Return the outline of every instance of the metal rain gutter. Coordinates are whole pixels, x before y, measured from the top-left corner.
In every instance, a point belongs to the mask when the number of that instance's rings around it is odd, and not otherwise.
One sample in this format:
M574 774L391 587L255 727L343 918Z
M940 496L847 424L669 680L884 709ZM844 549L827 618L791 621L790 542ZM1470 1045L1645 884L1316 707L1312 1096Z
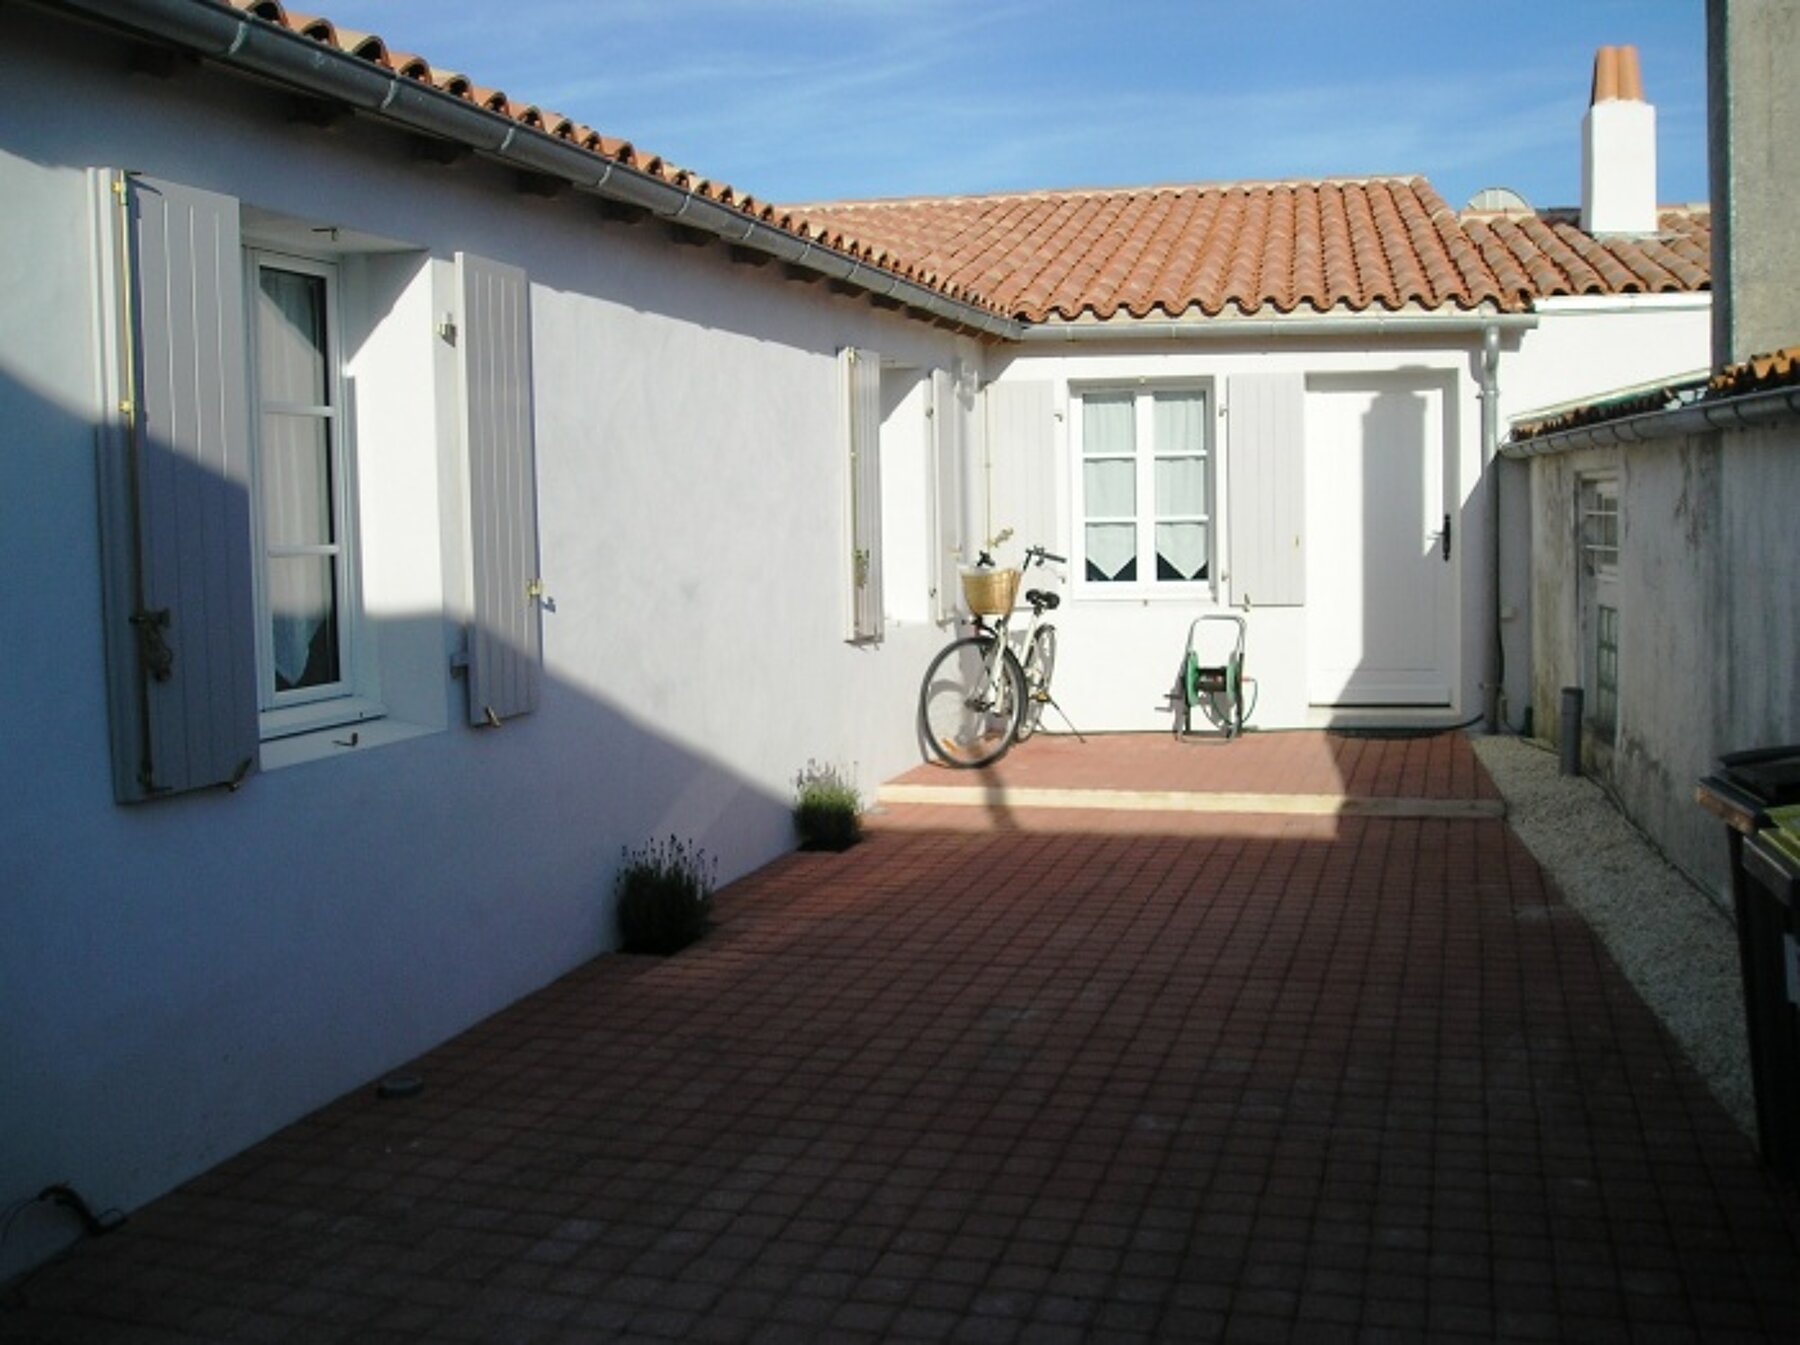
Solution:
M1019 339L1031 344L1136 341L1219 341L1338 337L1365 338L1387 336L1477 336L1489 332L1521 332L1538 326L1536 314L1456 313L1447 315L1379 313L1328 317L1227 318L1146 321L1133 319L1062 323L1027 327Z
M643 209L652 215L716 237L989 336L1017 341L1025 327L1015 319L950 297L930 287L837 251L817 239L806 239L619 162L608 159L432 87L306 37L203 0L33 0L46 8L73 14L159 43L175 45L229 69L257 76L426 135L460 144L509 166L558 179L586 193Z
M1720 430L1749 429L1800 418L1800 387L1782 387L1709 402L1703 400L1679 407L1646 412L1611 421L1568 429L1505 444L1500 451L1507 459L1522 460L1591 448L1640 444Z
M1481 467L1489 503L1490 555L1485 587L1490 621L1486 662L1485 729L1490 734L1499 732L1502 726L1501 706L1504 693L1504 633L1501 609L1501 573L1502 559L1500 482L1496 468L1499 435L1498 424L1500 340L1499 328L1492 323L1483 328L1479 394L1480 402Z

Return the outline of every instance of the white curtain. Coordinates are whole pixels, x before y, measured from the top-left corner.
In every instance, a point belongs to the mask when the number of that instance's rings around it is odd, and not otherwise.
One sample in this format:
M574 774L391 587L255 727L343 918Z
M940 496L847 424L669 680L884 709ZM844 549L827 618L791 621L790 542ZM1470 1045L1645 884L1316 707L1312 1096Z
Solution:
M334 547L334 491L325 324L325 283L319 276L262 266L258 271L257 320L258 387L263 406L258 462L266 554L266 588L277 690L338 681L335 629L335 562L330 554L291 554L294 548Z
M1155 434L1154 492L1156 521L1155 542L1158 578L1188 580L1204 577L1207 567L1209 498L1206 450L1207 408L1205 396L1197 392L1157 394L1154 399L1153 425Z
M1136 553L1135 517L1137 510L1135 397L1130 394L1089 396L1082 402L1082 432L1084 513L1089 521L1085 528L1085 553L1091 577L1111 580L1133 578Z

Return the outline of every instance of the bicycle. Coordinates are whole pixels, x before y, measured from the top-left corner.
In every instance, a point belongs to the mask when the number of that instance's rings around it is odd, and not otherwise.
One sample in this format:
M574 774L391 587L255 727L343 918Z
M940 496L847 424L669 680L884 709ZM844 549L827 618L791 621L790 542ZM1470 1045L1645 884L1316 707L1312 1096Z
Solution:
M1032 588L1023 595L1032 613L1022 642L1023 660L1013 651L1010 628L1018 587L1025 571L1051 562L1066 563L1066 559L1037 546L1027 548L1021 568L997 569L984 551L975 569L963 572L963 585L975 633L953 640L932 660L921 685L918 728L929 750L949 767L975 768L997 761L1014 743L1027 740L1040 726L1044 705L1055 703L1050 692L1056 657L1056 629L1041 619L1060 605L1059 594Z

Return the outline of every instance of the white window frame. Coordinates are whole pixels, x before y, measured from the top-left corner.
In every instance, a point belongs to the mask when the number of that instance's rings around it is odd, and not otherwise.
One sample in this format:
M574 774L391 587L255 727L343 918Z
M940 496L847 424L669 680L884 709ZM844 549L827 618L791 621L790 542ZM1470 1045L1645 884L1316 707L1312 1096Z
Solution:
M335 260L249 244L246 248L246 338L249 349L252 502L251 517L257 629L257 668L261 738L268 741L383 716L385 709L373 695L370 674L362 660L364 641L357 528L354 429L345 398L343 329L340 272ZM265 408L318 416L328 423L333 544L305 552L334 557L339 680L313 687L279 690L275 686L273 631L268 596L268 566L271 545L264 532L262 425ZM262 397L255 305L260 294L260 274L265 268L313 276L324 281L327 394L327 405L267 408Z
M1212 380L1159 379L1070 385L1069 401L1071 427L1072 573L1076 592L1086 599L1175 597L1185 601L1216 595L1221 552L1218 455L1216 428L1216 391ZM1089 398L1125 396L1133 397L1135 490L1136 578L1112 581L1089 578L1087 571L1087 524L1096 521L1124 521L1089 517L1086 500L1085 410ZM1156 576L1155 530L1158 522L1202 522L1207 528L1206 574L1192 580L1160 579ZM1159 458L1200 456L1205 466L1206 507L1202 514L1157 515L1155 499L1155 472ZM1157 452L1154 407L1157 396L1169 394L1193 395L1201 400L1205 440L1199 455Z

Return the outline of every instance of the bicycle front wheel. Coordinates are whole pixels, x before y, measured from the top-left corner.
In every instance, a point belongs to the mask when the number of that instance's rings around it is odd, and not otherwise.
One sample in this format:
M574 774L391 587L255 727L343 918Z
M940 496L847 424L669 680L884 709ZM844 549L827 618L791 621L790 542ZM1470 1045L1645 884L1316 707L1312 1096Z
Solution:
M950 643L936 656L925 675L920 694L919 729L930 750L948 765L961 768L981 767L999 759L1014 742L1026 704L1025 678L1017 658L1008 649L1000 649L997 666L993 663L994 637L970 635Z
M1034 633L1031 645L1026 652L1022 668L1027 696L1017 735L1017 741L1025 741L1039 728L1044 710L1051 697L1051 684L1056 658L1056 632L1053 625L1041 625Z

